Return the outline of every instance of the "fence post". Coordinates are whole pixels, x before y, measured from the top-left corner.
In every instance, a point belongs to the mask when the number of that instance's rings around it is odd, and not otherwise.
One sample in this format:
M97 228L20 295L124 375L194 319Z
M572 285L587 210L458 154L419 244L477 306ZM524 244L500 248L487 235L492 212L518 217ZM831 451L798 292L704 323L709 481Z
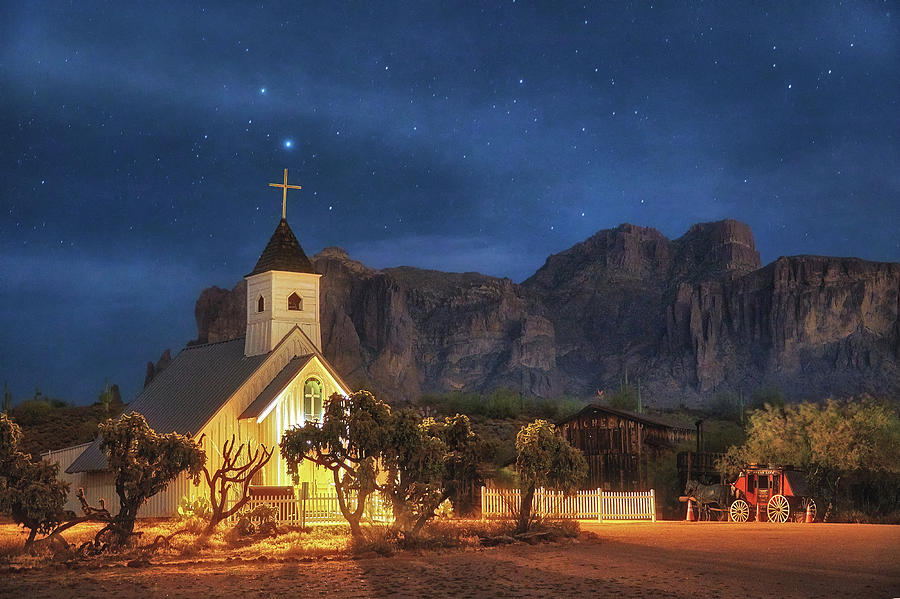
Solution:
M605 508L603 494L603 489L599 487L598 492L598 503L599 521L601 524L604 520L604 514Z
M485 507L486 493L486 487L482 485L481 490L481 495L480 499L481 509L481 516L482 520L486 520L486 511Z
M656 523L656 515L655 494L655 490L651 488L650 493L650 502L652 517L652 522Z
M306 501L308 496L309 482L303 482L301 488L300 492L301 498L301 527L306 528Z

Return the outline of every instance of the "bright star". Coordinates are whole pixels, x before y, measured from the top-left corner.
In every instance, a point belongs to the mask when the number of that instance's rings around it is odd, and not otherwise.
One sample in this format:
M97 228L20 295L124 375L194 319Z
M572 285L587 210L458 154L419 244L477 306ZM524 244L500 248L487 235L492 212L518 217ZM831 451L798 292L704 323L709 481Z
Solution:
M286 149L288 149L292 148L293 144L293 141L289 139L286 139L283 144Z
M261 87L259 90L260 95L261 94L265 94L266 93L266 89L265 87Z

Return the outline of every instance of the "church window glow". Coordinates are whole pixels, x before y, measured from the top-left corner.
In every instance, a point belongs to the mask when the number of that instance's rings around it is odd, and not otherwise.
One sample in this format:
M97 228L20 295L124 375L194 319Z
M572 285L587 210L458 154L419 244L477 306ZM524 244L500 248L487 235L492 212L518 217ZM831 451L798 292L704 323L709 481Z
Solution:
M305 421L317 421L321 422L322 418L323 396L323 386L321 382L314 378L310 378L305 382L303 390L303 399L304 415Z

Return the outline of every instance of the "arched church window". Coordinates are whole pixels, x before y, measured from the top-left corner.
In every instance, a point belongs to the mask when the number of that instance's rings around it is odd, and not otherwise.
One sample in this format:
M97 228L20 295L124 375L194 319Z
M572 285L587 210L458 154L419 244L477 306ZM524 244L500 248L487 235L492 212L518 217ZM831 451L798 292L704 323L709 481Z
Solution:
M265 308L265 302L264 297L260 295L258 299L257 306L257 311L260 312L264 312Z
M302 310L302 298L295 292L288 297L288 310L297 311Z
M323 418L323 386L321 382L314 378L306 379L304 386L303 398L305 422L313 420L321 422Z

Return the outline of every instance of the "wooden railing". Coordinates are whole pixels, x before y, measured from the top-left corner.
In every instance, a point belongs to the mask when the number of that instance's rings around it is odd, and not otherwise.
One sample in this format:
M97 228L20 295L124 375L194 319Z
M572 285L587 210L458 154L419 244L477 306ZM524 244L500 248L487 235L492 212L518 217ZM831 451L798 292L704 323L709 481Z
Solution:
M581 491L569 496L551 490L537 489L532 502L532 511L537 516L551 518L563 518L587 520L645 520L656 521L655 491L641 492L611 492L600 489ZM518 514L521 503L521 495L519 489L502 489L482 487L481 504L483 518L511 518Z

